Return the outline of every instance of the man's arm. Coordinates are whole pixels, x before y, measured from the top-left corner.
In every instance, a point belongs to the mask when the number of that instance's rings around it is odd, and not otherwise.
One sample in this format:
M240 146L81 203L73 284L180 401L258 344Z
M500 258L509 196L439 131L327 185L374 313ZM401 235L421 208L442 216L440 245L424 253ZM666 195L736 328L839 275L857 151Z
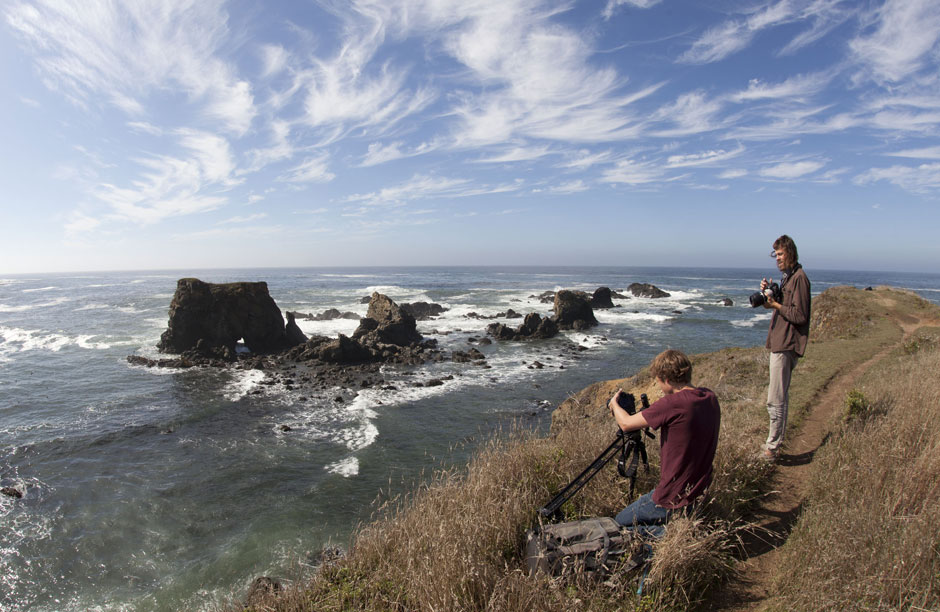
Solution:
M648 427L648 423L640 411L631 415L618 404L617 399L623 393L622 388L612 397L608 404L611 413L621 430L627 432Z

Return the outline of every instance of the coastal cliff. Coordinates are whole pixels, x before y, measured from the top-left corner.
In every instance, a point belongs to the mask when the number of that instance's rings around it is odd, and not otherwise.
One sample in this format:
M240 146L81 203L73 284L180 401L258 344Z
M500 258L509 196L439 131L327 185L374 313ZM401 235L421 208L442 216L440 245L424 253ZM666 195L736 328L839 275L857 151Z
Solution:
M551 434L545 438L520 430L485 443L466 469L437 475L425 486L358 532L346 557L322 567L309 581L279 592L263 603L281 610L558 610L616 610L635 605L651 610L698 609L734 609L735 575L742 570L742 525L752 520L780 468L758 460L758 448L766 432L765 408L767 351L759 347L725 350L693 356L693 383L714 389L722 403L722 427L707 519L677 519L663 540L656 543L643 597L636 594L638 576L625 570L603 583L573 580L566 585L522 572L522 533L537 520L535 511L606 447L614 430L604 405L616 387L655 399L648 371L591 385L562 403L554 413ZM924 406L936 423L937 396L920 397L923 387L910 386L899 373L940 363L940 308L910 293L887 288L865 291L837 286L814 298L810 347L794 373L791 397L792 436L799 436L804 421L829 409L835 420L823 420L842 453L867 453L865 447L853 451L860 418L871 426L910 405ZM874 583L897 590L898 585L883 577L885 568L902 567L916 555L924 569L902 587L901 600L938 603L930 568L940 567L940 557L922 531L909 532L912 526L936 524L936 504L927 492L940 485L940 473L924 468L917 484L897 478L895 499L905 498L905 522L878 522L897 538L897 545L885 540L876 576L863 561L828 561L842 577L812 590L790 588L784 573L778 590L758 597L776 596L784 608L805 610L807 596L839 608L855 606L862 595L876 608L881 587L857 592L843 585ZM602 471L562 509L568 518L611 515L628 503L627 485L610 470ZM855 533L872 534L857 526L892 513L874 487L875 498L851 505L853 514L837 517ZM880 480L875 470L896 470L890 456L880 456L878 466L865 462L865 476L848 472L848 480L835 480L830 461L823 477L832 486L856 488L858 478ZM910 427L933 435L905 453L922 453L940 443L940 428L918 422ZM855 539L827 522L828 532L809 535L809 543L824 540L844 549L838 542ZM841 410L844 395L837 391L857 385L863 398L847 417ZM797 540L816 525L792 524L773 541ZM657 449L651 448L652 472L642 475L637 490L646 491L656 482ZM936 464L925 458L906 457L906 467ZM834 569L809 562L816 574L832 574ZM813 498L799 501L800 507L813 507Z

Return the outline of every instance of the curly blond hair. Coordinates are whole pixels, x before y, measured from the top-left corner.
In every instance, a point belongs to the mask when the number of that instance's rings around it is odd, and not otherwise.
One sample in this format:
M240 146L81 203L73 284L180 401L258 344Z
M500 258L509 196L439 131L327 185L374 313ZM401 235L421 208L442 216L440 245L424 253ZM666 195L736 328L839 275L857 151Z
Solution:
M676 384L691 384L692 376L692 365L689 359L683 352L673 349L669 349L662 352L653 359L650 366L650 373L657 379Z

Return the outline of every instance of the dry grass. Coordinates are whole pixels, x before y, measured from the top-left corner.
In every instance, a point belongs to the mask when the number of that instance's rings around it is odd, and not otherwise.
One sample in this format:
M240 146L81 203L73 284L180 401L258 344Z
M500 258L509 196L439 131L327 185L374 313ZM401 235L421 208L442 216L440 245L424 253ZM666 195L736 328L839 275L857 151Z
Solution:
M933 341L928 346L873 370L846 401L851 416L835 439L818 456L807 507L783 551L776 583L780 596L773 607L804 610L935 610L940 608L940 435L940 388L931 380L940 367L940 352ZM925 333L920 338L937 337Z

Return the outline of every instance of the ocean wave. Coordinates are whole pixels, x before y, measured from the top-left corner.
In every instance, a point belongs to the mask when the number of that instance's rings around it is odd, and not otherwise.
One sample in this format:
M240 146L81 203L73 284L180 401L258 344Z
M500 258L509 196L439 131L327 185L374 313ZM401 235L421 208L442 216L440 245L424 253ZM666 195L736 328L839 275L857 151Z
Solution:
M18 328L0 327L0 356L13 353L35 350L48 350L56 353L66 346L73 345L86 349L105 349L110 348L110 344L103 342L93 342L91 338L97 338L97 334L86 334L73 337L63 334L47 332L40 330L30 330Z
M0 304L0 312L23 312L35 309L50 307L59 305L66 302L71 301L69 297L60 297L49 302L45 302L37 304L27 304L14 306L5 304Z
M74 311L77 312L83 311L103 309L108 309L112 306L105 304L92 303L75 309Z
M265 379L265 372L258 370L235 370L233 373L233 380L226 388L223 392L226 399L233 402L240 400L257 387Z
M54 286L46 286L48 287L24 289L20 291L24 292L22 293L42 292L55 290L59 290L61 288Z
M745 320L738 320L730 321L731 325L738 327L745 328L753 327L760 323L768 321L772 318L772 313L761 313L753 316L749 319Z

